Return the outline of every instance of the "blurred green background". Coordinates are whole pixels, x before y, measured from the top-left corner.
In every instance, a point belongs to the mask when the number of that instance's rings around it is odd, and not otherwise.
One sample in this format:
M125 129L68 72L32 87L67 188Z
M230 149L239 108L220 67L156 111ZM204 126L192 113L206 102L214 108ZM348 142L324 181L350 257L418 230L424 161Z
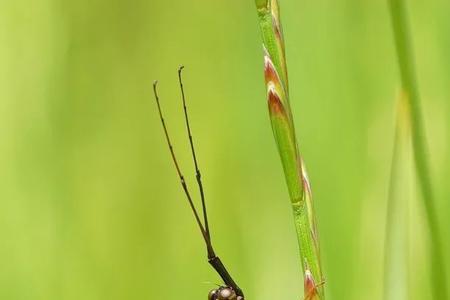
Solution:
M0 299L203 299L220 280L207 263L204 246L173 169L153 100L151 82L160 79L160 96L177 155L193 189L195 183L180 101L176 70L179 64L186 65L185 83L194 134L207 197L215 248L250 299L302 299L302 284L297 247L287 190L269 124L263 81L260 34L253 1L150 0L118 1L1 0L0 4ZM399 81L388 11L386 1L280 1L286 41L292 103L300 145L312 183L319 230L328 299L382 299L385 217L395 110ZM450 120L450 2L444 0L422 1L410 1L411 21L422 100L424 104L438 208L446 252L450 254L450 184ZM421 220L421 203L414 198L406 209L411 212L409 263L408 273L414 289L410 299L430 299L427 277L426 242ZM450 274L449 255L445 263Z

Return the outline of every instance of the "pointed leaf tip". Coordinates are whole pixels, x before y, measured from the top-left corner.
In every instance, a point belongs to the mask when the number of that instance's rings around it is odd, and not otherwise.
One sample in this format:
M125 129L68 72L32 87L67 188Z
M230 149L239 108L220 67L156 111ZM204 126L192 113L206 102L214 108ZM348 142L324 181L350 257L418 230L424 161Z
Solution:
M305 272L304 282L304 286L305 300L311 300L318 299L319 294L318 296L317 286L314 281L313 276L309 269L308 268Z
M285 110L282 103L280 98L273 85L270 85L268 91L268 102L269 108L271 115L275 115L280 116L278 115L286 116Z
M267 53L264 56L264 71L266 84L268 85L269 83L280 84L280 79L275 68L271 59Z

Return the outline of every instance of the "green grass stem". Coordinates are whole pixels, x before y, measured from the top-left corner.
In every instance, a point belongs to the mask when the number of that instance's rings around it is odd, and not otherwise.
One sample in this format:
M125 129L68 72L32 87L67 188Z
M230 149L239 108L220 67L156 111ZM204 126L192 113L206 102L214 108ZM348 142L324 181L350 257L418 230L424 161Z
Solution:
M405 93L401 92L398 103L393 152L391 163L391 169L389 181L386 228L385 249L384 274L384 300L405 300L409 299L408 288L408 255L404 254L408 252L408 239L409 213L410 201L412 193L412 176L413 164L411 144L411 139L408 102Z
M263 42L264 64L264 71L269 112L273 133L281 160L290 197L299 246L299 251L304 280L304 299L311 300L324 299L323 279L320 261L318 236L316 226L310 187L304 163L301 157L296 137L292 113L290 108L288 79L283 32L281 24L278 0L255 0L256 4Z
M410 33L407 16L406 5L404 0L389 0L390 9L401 79L403 89L409 102L409 107L414 160L419 184L424 206L430 235L430 261L433 299L446 300L448 296L444 257L442 250L442 244L437 214L435 206L436 202L435 196L433 192L430 170L429 158L427 150L426 140L418 87L414 66L413 49L410 37Z

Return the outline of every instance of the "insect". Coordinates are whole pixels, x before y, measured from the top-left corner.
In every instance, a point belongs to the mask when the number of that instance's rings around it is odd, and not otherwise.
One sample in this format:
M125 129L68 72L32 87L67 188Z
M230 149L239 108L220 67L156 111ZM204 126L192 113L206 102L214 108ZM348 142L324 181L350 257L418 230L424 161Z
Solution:
M162 112L157 90L157 80L153 84L153 89L160 119L173 162L182 187L199 228L206 245L208 262L216 271L222 279L225 285L219 287L210 291L208 295L208 300L244 300L244 295L242 291L233 279L225 267L220 258L216 255L212 245L208 221L205 197L201 178L201 174L199 169L188 117L185 95L182 80L182 71L184 67L180 66L178 70L178 76L184 113L186 128L189 139L190 146L195 168L195 174L201 200L202 209L203 223L194 204L186 182L177 161L173 147L168 132Z

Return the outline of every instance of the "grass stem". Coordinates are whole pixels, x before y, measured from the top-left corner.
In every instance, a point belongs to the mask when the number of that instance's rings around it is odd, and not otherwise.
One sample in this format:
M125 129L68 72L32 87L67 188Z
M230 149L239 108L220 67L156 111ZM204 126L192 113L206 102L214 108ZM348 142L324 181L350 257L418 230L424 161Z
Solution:
M429 158L427 150L426 140L418 87L414 66L413 51L407 17L406 5L404 0L389 0L390 9L401 79L403 90L406 94L409 102L413 151L415 166L426 215L430 236L430 258L433 299L446 300L448 296L445 268L444 257L442 250L442 244L439 225L435 206L436 202L432 187L432 182L430 174L430 169Z
M305 166L300 154L296 137L292 113L290 106L288 77L283 32L280 17L280 10L277 0L255 0L256 4L263 42L264 64L264 71L269 112L273 133L281 160L290 197L299 246L300 259L303 271L304 283L304 300L311 300L324 299L324 283L320 261L318 235L316 227L312 198L310 186Z

